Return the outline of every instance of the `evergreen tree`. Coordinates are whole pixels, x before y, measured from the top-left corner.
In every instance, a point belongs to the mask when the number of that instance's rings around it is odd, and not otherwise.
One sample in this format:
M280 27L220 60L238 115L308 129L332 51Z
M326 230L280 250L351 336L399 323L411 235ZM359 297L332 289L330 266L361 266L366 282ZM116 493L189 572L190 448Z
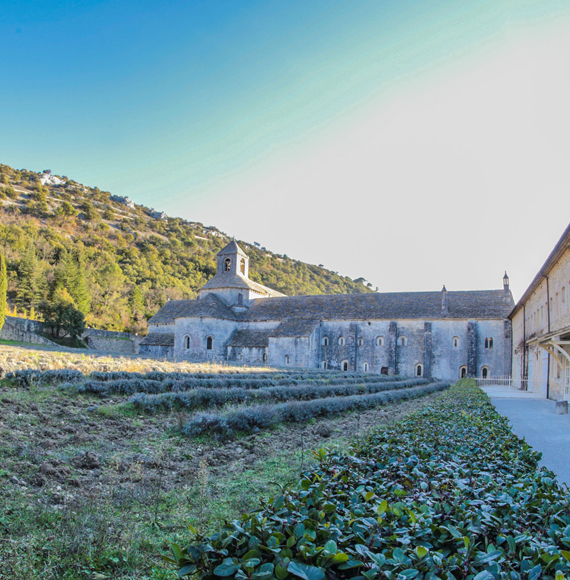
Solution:
M7 271L5 259L4 255L0 255L0 331L4 325L7 309Z
M36 249L33 244L29 244L20 262L18 270L18 279L17 300L19 304L25 307L29 307L37 303L38 293L38 267L37 262Z

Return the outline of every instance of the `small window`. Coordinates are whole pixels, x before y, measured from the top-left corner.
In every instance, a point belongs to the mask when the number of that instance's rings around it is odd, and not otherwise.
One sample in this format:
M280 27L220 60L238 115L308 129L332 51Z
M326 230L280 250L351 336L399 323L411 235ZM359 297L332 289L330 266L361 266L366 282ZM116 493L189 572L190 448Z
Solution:
M383 346L384 344L384 338L381 336L380 336L376 338L376 345L379 346Z
M268 358L268 357L267 353L263 353L263 357L262 357L264 362L267 362Z
M338 341L338 345L340 346L344 346L345 342L345 341L344 337L340 336L342 337L339 337Z
M489 349L493 349L493 338L489 338Z
M489 347L489 339L487 338L485 338L485 344L484 342L485 349L488 349Z
M399 345L403 347L407 346L408 341L406 337L404 336L400 336L398 340Z
M244 294L240 293L238 295L238 305L243 305L243 295Z
M359 337L358 340L358 345L359 347L363 346L364 342L362 337Z
M213 337L209 336L210 337L207 337L206 345L206 349L208 350L212 350L213 348Z
M459 370L459 374L460 378L465 378L467 375L467 367L465 366L461 366Z
M184 341L185 349L188 350L190 349L190 338L187 334L184 338Z
M369 370L369 364L365 362L363 365L363 370L364 372L368 372Z
M419 377L423 376L423 365L419 363L415 365L415 375Z
M241 274L245 275L245 260L243 257L240 262L240 270Z
M489 368L485 366L481 368L481 376L483 379L487 379L489 376Z
M224 261L224 271L229 272L231 269L231 260L230 258L226 258Z
M322 338L321 342L322 346L328 346L329 344L329 340L326 336Z
M346 360L341 363L341 367L343 371L348 371L349 364L347 360Z
M327 368L327 363L326 361L322 361L321 366L322 369L326 370Z
M454 348L458 348L460 343L459 339L456 335L456 337L453 337L452 342Z
M389 374L389 370L388 367L381 367L380 375L387 375Z
M238 360L240 360L241 361L243 357L242 353L240 351L237 356Z
M290 357L289 355L285 355L285 364L288 365L290 364Z

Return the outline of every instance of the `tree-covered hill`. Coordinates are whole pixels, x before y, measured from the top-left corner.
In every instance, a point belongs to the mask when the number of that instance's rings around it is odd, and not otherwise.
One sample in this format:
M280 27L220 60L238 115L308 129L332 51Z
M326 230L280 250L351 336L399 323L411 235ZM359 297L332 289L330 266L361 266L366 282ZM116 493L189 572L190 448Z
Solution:
M11 306L32 316L40 300L63 296L84 313L89 326L109 329L145 332L147 320L169 299L194 298L198 289L215 274L215 254L231 240L215 228L165 215L94 187L87 187L67 178L0 165L0 251L6 255L9 277L8 297ZM257 244L237 241L250 256L250 278L286 294L358 293L372 291L362 278L354 281L318 266L311 265L269 252Z

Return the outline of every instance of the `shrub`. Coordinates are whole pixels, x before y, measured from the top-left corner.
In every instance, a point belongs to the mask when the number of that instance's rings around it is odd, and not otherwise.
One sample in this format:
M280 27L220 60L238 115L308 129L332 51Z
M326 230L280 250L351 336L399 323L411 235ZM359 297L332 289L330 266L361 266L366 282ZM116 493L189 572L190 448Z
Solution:
M80 371L68 369L59 369L42 371L33 369L28 369L24 370L17 370L6 374L6 378L16 381L21 386L28 387L34 385L38 385L60 383L64 381L68 383L74 383L83 380L84 376Z
M223 415L218 415L218 424L212 414L206 414L208 421L204 422L204 414L198 414L183 427L182 432L189 436L193 436L208 432L227 437L240 433L245 433L286 422L302 423L318 417L332 416L345 412L355 410L365 410L398 400L414 398L448 388L450 384L441 382L412 388L351 396L322 398L306 401L295 401L271 405L252 406Z
M193 541L185 548L174 545L172 563L178 567L180 576L191 575L200 579L222 577L296 579L352 578L362 580L422 580L463 578L467 580L562 580L570 571L570 506L567 489L560 486L552 473L537 465L541 456L511 432L507 420L496 413L487 396L469 382L463 381L438 400L393 426L377 432L349 455L319 451L320 467L305 474L296 488L285 488L256 511L241 517L210 537L202 537L192 527Z

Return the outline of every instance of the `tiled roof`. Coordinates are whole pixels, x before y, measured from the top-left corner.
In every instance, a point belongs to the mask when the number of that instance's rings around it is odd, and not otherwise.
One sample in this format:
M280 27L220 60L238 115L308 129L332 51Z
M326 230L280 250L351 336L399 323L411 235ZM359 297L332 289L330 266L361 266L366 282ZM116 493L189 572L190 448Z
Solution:
M227 288L250 289L259 293L267 295L271 297L283 297L284 295L279 292L252 281L238 274L234 274L229 272L222 272L217 274L207 282L200 290L210 290Z
M217 255L219 256L226 255L231 255L238 254L247 257L247 255L235 241L236 240L232 240L229 244L222 249Z
M140 345L153 346L174 346L174 334L170 333L154 333L150 332L140 343Z
M216 296L210 293L200 300L170 301L149 320L150 324L172 324L176 318L206 317L247 322L276 320L277 321L290 321L291 326L300 325L303 318L309 329L314 320L368 320L381 319L386 320L409 319L487 319L506 318L513 308L514 302L511 293L503 290L490 290L486 291L471 291L447 292L447 312L442 311L442 292L378 293L303 296L263 298L255 300L247 311L237 315Z
M288 337L307 336L312 333L319 322L318 320L310 319L303 319L295 318L293 319L285 320L274 330L270 331L269 336L277 338L282 337Z
M235 347L267 347L269 342L268 340L269 332L268 330L262 331L246 329L235 331L228 344L228 346Z
M326 295L282 297L255 300L252 305L244 315L243 320L251 321L274 320L287 320L293 318L305 318L324 320L411 319L476 318L487 319L507 317L514 305L511 293L503 290L491 290L487 291L471 291L447 292L448 313L442 313L442 292L378 293Z
M172 324L176 318L197 317L207 317L231 320L235 320L236 316L232 310L219 298L213 294L209 294L198 300L176 300L170 301L164 306L149 320L149 324Z

